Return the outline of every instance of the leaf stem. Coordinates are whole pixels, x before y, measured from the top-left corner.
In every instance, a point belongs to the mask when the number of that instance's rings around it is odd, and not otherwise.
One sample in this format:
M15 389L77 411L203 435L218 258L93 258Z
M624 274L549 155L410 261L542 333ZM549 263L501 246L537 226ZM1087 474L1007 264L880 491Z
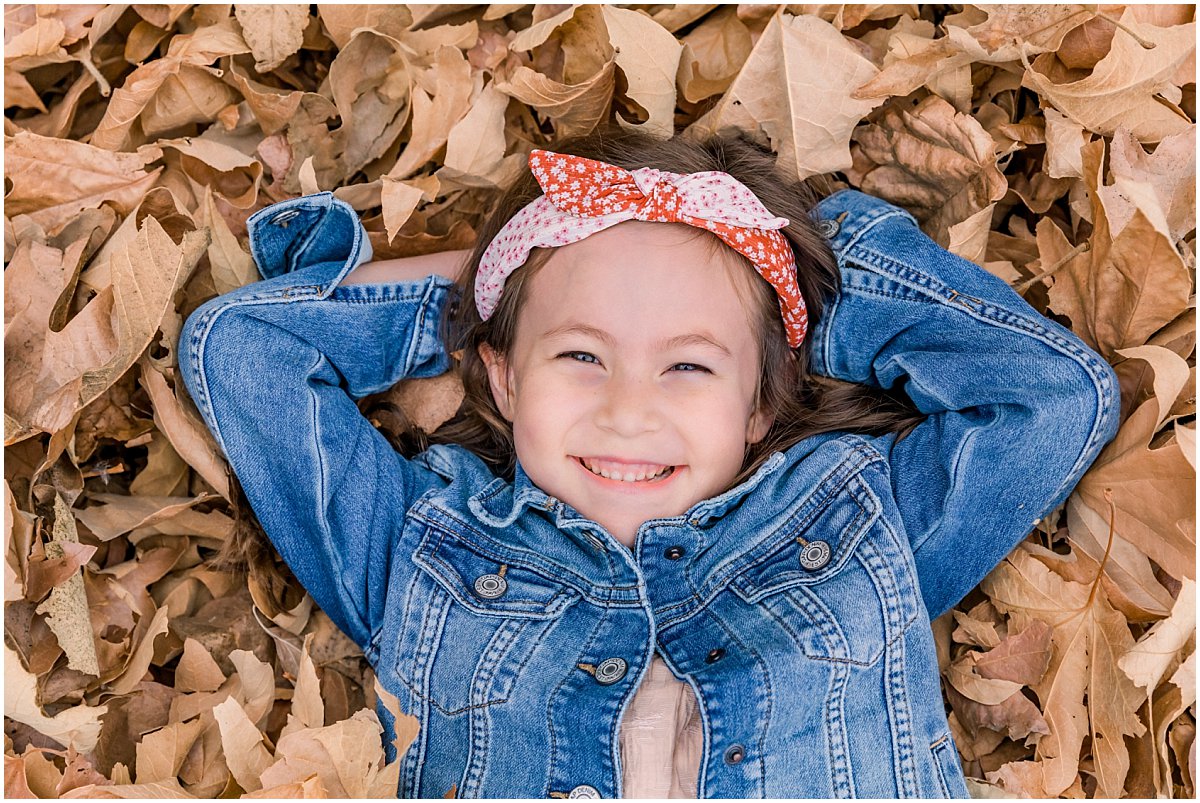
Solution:
M1012 289L1021 296L1033 284L1054 274L1077 256L1090 250L1090 242L1084 241L1070 250L1048 268L1029 278L1014 285Z
M1146 39L1119 20L1109 17L1102 13L1097 12L1097 18L1102 19L1110 23L1133 38L1143 49L1152 49L1156 47L1156 43Z

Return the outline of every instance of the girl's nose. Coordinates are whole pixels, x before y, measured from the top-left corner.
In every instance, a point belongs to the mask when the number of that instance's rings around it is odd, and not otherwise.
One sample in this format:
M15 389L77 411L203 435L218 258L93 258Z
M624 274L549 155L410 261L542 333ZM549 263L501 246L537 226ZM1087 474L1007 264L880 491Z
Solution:
M657 430L662 422L661 400L652 382L618 374L608 381L601 392L603 396L596 412L596 425L625 437L632 437Z

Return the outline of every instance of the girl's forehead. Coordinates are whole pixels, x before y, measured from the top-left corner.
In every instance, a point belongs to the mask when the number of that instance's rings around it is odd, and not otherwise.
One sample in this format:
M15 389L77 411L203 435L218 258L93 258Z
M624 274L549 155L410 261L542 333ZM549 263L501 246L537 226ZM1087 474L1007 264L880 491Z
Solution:
M676 231L670 224L640 224L644 227L666 229L662 234L647 230L601 239L605 231L570 246L561 247L536 271L526 288L518 327L536 338L577 323L617 335L636 335L664 339L682 332L709 331L721 340L734 341L753 336L754 327L745 289L751 270L733 250L722 247L735 260L713 249L703 238Z
M745 258L707 231L682 224L627 221L571 244L555 248L531 278L528 301L541 301L550 308L576 304L589 307L612 303L634 308L654 301L664 313L668 307L709 313L738 306L749 312L754 271Z

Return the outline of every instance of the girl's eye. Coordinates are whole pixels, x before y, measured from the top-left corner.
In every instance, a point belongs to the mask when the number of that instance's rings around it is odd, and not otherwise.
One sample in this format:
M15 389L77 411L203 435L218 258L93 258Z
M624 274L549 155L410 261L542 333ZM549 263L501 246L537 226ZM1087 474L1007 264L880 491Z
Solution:
M567 358L579 362L599 364L599 360L593 355L587 352L577 351L567 351L557 355L558 358Z
M578 351L567 351L556 355L556 358L564 358L573 361L582 363L599 365L601 363L596 356L588 352ZM711 373L710 370L698 364L690 363L678 363L670 367L672 371L699 373Z

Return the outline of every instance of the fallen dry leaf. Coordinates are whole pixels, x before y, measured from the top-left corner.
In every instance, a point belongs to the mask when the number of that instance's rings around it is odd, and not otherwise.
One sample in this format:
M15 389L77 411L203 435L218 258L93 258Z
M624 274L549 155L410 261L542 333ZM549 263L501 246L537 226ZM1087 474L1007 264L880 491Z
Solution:
M1036 618L1052 628L1053 656L1043 679L1031 687L1039 697L1050 732L1037 742L1043 788L1052 796L1063 792L1072 784L1079 770L1078 751L1086 735L1093 734L1093 754L1100 797L1120 796L1130 760L1123 742L1124 735L1139 736L1146 728L1135 715L1146 696L1117 667L1117 662L1134 644L1123 616L1113 610L1098 587L1064 580L1023 549L1016 550L984 580L982 587L999 609L1010 614L1019 626L1028 627ZM1084 707L1085 695L1091 706Z
M1126 128L1142 142L1153 143L1187 130L1192 123L1168 98L1179 93L1172 82L1180 66L1195 55L1194 23L1161 28L1140 23L1127 11L1120 20L1124 28L1114 34L1110 51L1087 76L1076 81L1065 75L1060 80L1051 72L1053 61L1048 54L1038 57L1024 73L1024 84L1041 94L1061 112L1093 132L1110 136L1119 127ZM1152 45L1149 49L1135 39L1133 33Z
M270 72L281 65L290 56L297 52L303 43L303 34L309 20L309 6L305 4L281 4L263 5L238 3L235 7L235 15L240 25L243 36L256 60L255 70L260 73Z
M851 99L851 92L872 77L878 70L832 26L814 17L794 17L785 14L773 17L748 57L744 66L716 107L693 126L693 133L717 132L737 128L752 134L762 133L779 155L781 169L801 178L850 166L849 140L855 125L881 101ZM821 64L820 72L814 71L814 64Z
M948 245L950 227L965 220L1004 196L1008 183L998 167L994 141L974 118L957 112L947 102L930 95L909 111L903 104L889 108L879 122L863 129L856 137L864 155L876 165L863 178L862 189L909 208L921 222L926 232L941 244Z

